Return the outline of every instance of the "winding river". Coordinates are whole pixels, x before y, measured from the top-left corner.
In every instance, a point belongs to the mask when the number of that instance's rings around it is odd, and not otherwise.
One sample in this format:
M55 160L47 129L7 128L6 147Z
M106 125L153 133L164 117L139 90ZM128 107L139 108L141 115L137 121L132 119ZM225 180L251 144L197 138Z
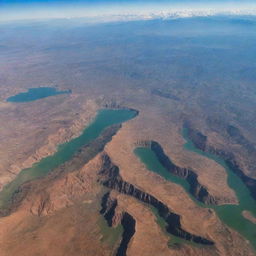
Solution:
M256 249L256 225L247 219L243 217L242 212L246 210L250 212L254 215L256 214L256 201L252 198L248 189L240 179L227 165L224 160L211 153L206 153L196 148L192 141L188 138L186 129L183 130L183 136L186 141L184 145L185 149L201 155L215 161L222 166L223 166L226 171L227 175L227 180L228 184L235 192L239 202L238 206L229 204L225 205L206 205L200 202L191 195L189 196L201 207L214 209L221 221L231 228L237 231L245 238L250 242L252 246ZM134 152L145 165L147 169L156 173L160 175L167 180L175 183L183 187L188 194L190 186L186 180L176 176L167 171L162 165L155 154L150 148L146 147L137 147Z
M36 163L30 168L25 169L20 172L13 181L4 187L0 194L0 208L4 208L11 198L13 194L19 187L19 186L28 181L45 176L47 174L55 168L59 166L65 162L71 159L78 150L83 146L89 143L97 138L102 133L104 129L112 125L119 124L127 121L133 118L137 115L137 111L128 109L119 109L115 110L111 109L103 109L98 112L95 118L88 127L85 128L81 135L73 139L66 143L59 145L56 152L52 155L47 157Z
M22 170L13 181L4 187L0 194L0 208L3 208L9 201L16 190L25 182L44 176L60 165L71 159L78 150L85 145L98 138L105 128L115 124L119 124L127 121L133 118L137 115L136 111L128 109L120 109L116 110L106 109L99 110L95 118L88 127L85 128L81 135L65 143L58 146L56 153L43 159L29 168ZM250 195L249 191L240 179L227 165L223 159L214 155L215 154L206 153L196 148L194 144L188 139L187 132L184 128L183 135L187 142L183 145L185 149L201 155L215 161L225 168L228 177L227 181L229 186L234 190L238 199L239 203L238 205L206 205L196 200L191 194L190 196L199 206L207 208L212 208L223 222L231 228L237 231L242 235L256 248L256 224L243 217L242 212L246 210L250 212L254 215L256 214L256 202ZM176 183L183 187L189 195L190 186L187 181L168 172L162 165L153 151L147 147L137 147L134 152L151 172L152 171L160 175L168 181Z

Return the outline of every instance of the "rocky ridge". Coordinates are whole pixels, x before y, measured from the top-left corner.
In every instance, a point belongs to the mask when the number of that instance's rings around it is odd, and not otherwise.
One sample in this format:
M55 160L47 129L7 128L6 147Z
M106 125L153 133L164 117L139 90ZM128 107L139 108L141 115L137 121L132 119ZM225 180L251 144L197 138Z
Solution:
M252 197L256 200L256 180L246 175L245 174L241 168L233 153L224 151L213 146L208 144L207 136L206 136L199 131L193 128L187 124L185 124L185 128L187 129L189 138L193 143L196 147L204 152L208 152L216 155L225 160L226 163L229 168L237 175L238 175L250 191ZM235 136L236 140L240 142L245 140L241 135L236 133L234 136ZM233 134L235 129L231 129ZM235 131L237 131L236 128Z
M156 208L160 216L166 221L167 225L166 229L168 233L185 239L193 241L200 244L209 245L213 245L214 243L208 239L197 236L186 231L181 227L180 216L174 213L165 205L155 197L137 188L133 185L123 180L119 174L119 168L113 164L107 154L102 154L102 160L103 164L101 169L99 171L99 182L103 185L109 188L116 190L121 193L129 195L139 200L140 201Z

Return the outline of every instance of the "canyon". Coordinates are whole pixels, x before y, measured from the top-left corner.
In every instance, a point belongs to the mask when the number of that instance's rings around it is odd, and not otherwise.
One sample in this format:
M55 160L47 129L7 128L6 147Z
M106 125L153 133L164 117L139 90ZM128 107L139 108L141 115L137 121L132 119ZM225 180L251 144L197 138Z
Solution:
M249 51L255 51L255 26L253 20L250 27L246 27L248 36L245 41L242 31L244 27L234 18L227 19L214 17L214 24L210 18L190 18L170 21L156 20L86 25L80 20L47 21L41 22L0 25L1 34L0 45L5 45L5 51L0 47L1 58L0 83L0 142L0 254L4 256L19 255L23 256L42 255L64 256L77 255L104 255L131 256L136 255L185 256L255 256L255 204L256 194L255 149L256 142L254 106L255 102L255 79L249 68L254 65ZM9 102L8 98L44 85L65 92L27 102ZM15 35L16 28L25 36L26 41ZM101 113L112 113L103 120L97 119ZM99 122L101 129L93 126L95 120ZM113 113L120 113L117 120L112 117ZM88 140L83 137L87 132L92 139ZM197 26L203 27L203 32L198 33Z

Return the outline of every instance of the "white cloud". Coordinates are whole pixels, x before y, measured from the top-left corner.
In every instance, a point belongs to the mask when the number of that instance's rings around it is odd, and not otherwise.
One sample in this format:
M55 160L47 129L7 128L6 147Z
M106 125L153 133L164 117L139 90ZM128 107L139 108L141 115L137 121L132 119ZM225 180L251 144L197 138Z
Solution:
M53 19L84 18L88 22L97 22L120 21L138 20L157 19L167 19L182 18L198 16L229 15L256 15L256 3L249 3L251 4L221 5L221 4L209 6L204 5L190 6L187 7L174 5L142 5L112 6L108 5L102 6L50 6L40 6L28 8L23 8L19 7L0 10L0 22L20 20L26 20Z

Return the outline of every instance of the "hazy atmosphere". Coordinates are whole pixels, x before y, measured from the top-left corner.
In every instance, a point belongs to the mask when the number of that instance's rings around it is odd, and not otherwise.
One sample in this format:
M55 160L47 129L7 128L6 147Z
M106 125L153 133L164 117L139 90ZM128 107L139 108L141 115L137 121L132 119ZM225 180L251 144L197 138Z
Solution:
M62 18L66 19L75 18L86 18L95 22L117 20L144 19L176 17L200 16L204 16L220 14L251 15L256 14L256 4L254 0L247 0L243 1L239 0L225 0L221 1L209 0L204 1L202 0L158 0L160 1L152 0L83 0L77 1L57 0L49 1L43 0L39 1L35 0L21 1L6 1L2 0L0 3L0 21L3 22L13 20L36 19L51 19Z
M7 256L73 256L153 256L256 256L256 79L256 1L153 1L148 0L104 1L63 1L0 1L0 224L0 256Z

